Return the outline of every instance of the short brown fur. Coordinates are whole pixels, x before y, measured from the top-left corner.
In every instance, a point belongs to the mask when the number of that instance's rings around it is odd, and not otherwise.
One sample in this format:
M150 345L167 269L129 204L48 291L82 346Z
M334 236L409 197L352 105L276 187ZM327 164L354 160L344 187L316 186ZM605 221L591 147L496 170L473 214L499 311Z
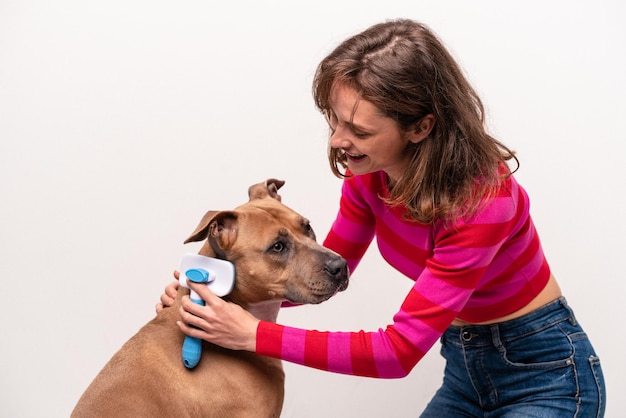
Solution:
M161 311L123 346L109 361L83 394L72 413L72 418L91 417L249 417L260 418L280 416L284 395L284 374L281 361L247 352L227 350L204 342L201 361L193 370L186 369L180 356L184 335L177 326L181 297L189 291L181 286L174 305ZM347 286L348 276L345 260L318 244L307 220L281 203L277 191L285 182L270 179L249 188L250 201L231 211L209 211L191 236L184 242L207 240L200 251L203 255L227 259L235 265L236 283L234 290L227 298L254 313L262 314L266 320L274 321L283 300L299 303L320 303Z

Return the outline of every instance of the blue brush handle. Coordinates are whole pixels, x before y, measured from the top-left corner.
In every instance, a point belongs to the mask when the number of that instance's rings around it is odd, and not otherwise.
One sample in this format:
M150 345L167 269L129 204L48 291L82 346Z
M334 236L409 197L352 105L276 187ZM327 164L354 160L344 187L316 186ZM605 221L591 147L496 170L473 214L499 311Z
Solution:
M194 368L199 362L201 358L202 348L202 341L201 339L189 336L185 336L185 338L182 349L182 356L183 362L186 367L190 369ZM204 300L198 299L191 299L191 301L199 305L204 306L205 304Z

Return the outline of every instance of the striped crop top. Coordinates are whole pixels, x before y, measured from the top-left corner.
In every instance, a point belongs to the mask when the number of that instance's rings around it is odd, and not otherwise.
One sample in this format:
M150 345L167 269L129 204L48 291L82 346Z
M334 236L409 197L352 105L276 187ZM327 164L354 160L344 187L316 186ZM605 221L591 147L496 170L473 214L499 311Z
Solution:
M375 235L380 253L389 264L415 282L393 319L393 323L374 332L325 332L299 329L261 320L257 329L257 353L332 372L380 378L405 377L438 339L455 318L474 323L483 322L513 313L528 304L548 283L550 271L529 212L529 200L527 194L511 175L502 182L497 193L471 218L449 223L437 221L432 224L423 224L404 218L405 209L387 206L379 196L389 196L385 173L378 172L344 179L339 213L323 245L343 255L353 273Z

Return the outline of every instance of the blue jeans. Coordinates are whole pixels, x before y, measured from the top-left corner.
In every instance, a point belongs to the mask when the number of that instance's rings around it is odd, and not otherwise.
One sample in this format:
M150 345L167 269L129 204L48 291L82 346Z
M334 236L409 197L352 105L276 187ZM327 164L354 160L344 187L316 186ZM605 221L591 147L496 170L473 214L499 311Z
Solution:
M456 327L452 326L443 334L441 352L446 361L443 383L421 416L423 418L486 417L526 418L603 417L606 403L606 393L600 361L587 337L564 298L560 298L522 317L492 325Z

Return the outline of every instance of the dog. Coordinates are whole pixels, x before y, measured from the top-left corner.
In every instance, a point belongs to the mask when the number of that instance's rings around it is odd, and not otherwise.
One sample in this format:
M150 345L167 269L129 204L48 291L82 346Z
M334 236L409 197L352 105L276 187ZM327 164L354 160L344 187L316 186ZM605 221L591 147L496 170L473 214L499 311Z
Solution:
M285 378L281 360L260 356L250 352L229 350L204 342L200 363L193 369L185 369L181 356L184 335L177 326L181 297L190 291L180 285L174 305L157 313L156 317L145 325L111 358L82 395L71 414L72 418L95 417L194 417L215 418L252 417L256 418L279 417L282 410ZM248 189L249 201L233 210L207 212L185 243L205 241L198 254L228 260L235 265L236 279L233 291L224 298L265 319L275 322L281 304L286 301L296 304L318 304L347 288L349 277L346 260L317 243L314 232L306 218L282 204L278 190L285 182L281 180L269 179Z

